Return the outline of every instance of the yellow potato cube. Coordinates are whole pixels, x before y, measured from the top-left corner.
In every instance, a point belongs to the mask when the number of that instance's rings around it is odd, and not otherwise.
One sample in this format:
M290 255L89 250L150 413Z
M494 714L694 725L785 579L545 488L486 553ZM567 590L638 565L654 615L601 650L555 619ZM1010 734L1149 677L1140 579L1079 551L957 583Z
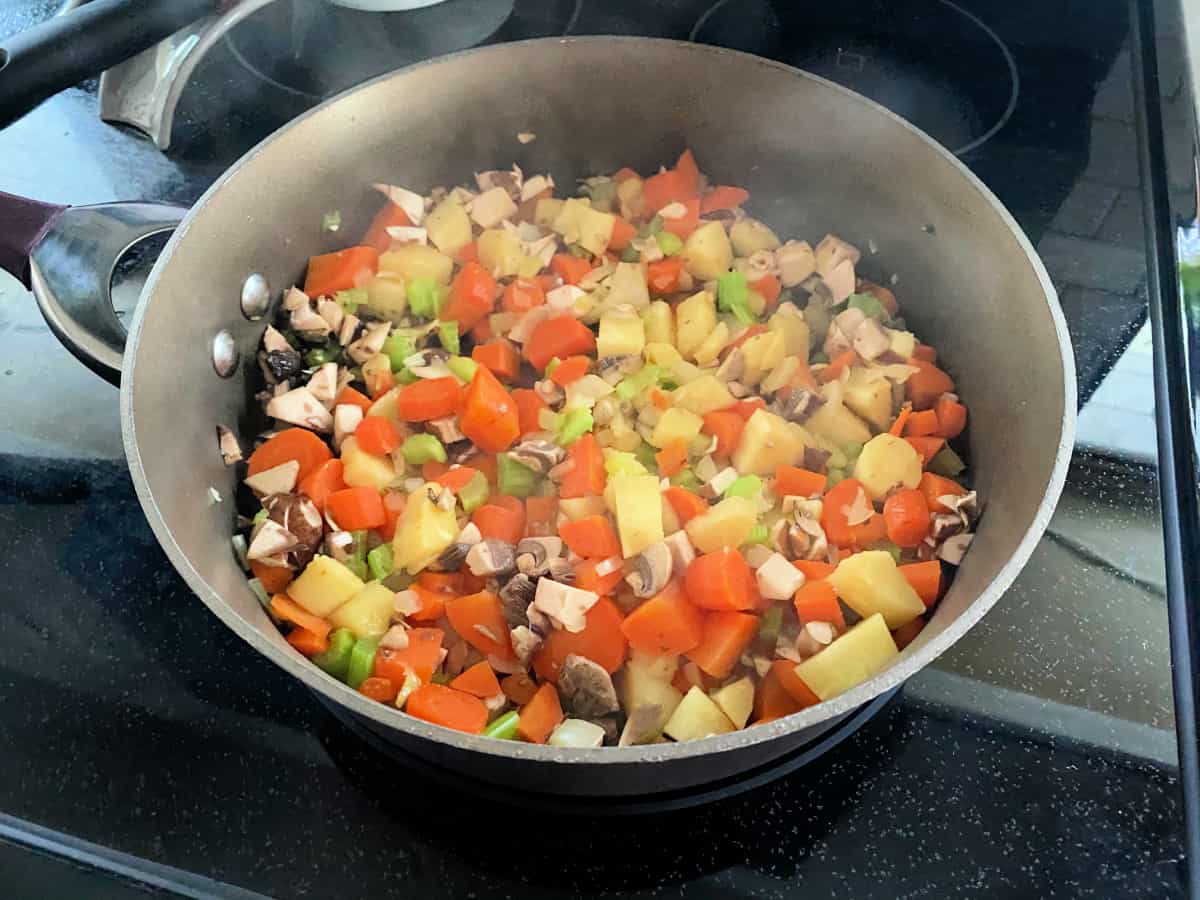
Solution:
M349 487L372 487L383 491L396 477L395 469L390 457L372 455L360 449L354 437L349 437L342 444L341 455L343 462L343 479Z
M738 257L747 257L760 250L774 250L781 245L780 240L770 227L758 220L747 217L731 225L729 236L734 251Z
M663 729L663 733L677 741L700 739L708 736L727 733L737 729L720 708L701 688L693 686L673 712Z
M430 485L425 485L409 495L393 540L394 569L406 569L410 575L415 575L432 562L453 542L459 532L454 506L443 510L430 499Z
M301 574L287 586L287 595L312 615L324 617L333 612L361 591L364 586L363 582L345 566L328 556L318 555L312 559Z
M758 511L755 503L744 497L728 497L701 514L689 520L685 527L688 537L701 553L710 553L725 547L737 548L746 540L758 519Z
M335 628L347 627L359 637L380 637L388 630L395 603L395 593L378 582L373 582L364 586L359 592L329 615L329 621Z
M677 440L689 442L699 434L703 425L703 421L701 417L687 410L675 406L663 411L651 434L649 443L660 449Z
M525 257L520 240L512 232L502 229L487 229L479 237L477 243L479 261L481 266L496 277L510 277L518 274Z
M707 291L700 291L679 303L676 309L676 346L682 356L692 359L695 351L715 328L717 321L715 300L712 294Z
M747 676L726 685L711 694L711 698L737 729L745 727L753 708L755 688L753 680Z
M712 374L697 376L671 393L673 406L688 410L701 416L707 413L732 406L736 401L725 385Z
M389 277L385 274L371 279L365 286L368 298L367 306L381 315L394 321L398 321L407 310L406 284L401 278Z
M863 484L872 501L882 502L891 490L896 487L915 488L920 481L922 469L921 457L913 447L904 439L885 433L876 436L866 442L854 468L854 477Z
M651 475L631 475L621 474L610 479L613 495L618 531L621 540L623 557L630 558L640 553L648 547L663 540L664 536L662 517L661 493L658 477Z
M660 343L670 346L674 349L675 340L673 311L667 301L657 300L650 303L642 314L646 339L647 343Z
M741 474L773 475L778 465L797 465L803 458L805 442L798 431L783 418L764 409L757 409L747 421L731 459L734 468Z
M721 222L713 221L700 226L686 239L683 253L685 268L694 278L704 282L714 280L730 269L733 259L733 248Z
M822 700L827 700L873 678L898 656L898 649L882 616L877 614L862 620L838 638L825 649L796 666L796 675Z
M645 328L642 319L634 309L622 306L608 310L601 316L597 341L597 357L636 355L642 354L646 341Z
M455 198L447 197L426 216L424 223L429 241L442 253L453 254L471 242L472 238L472 227L470 219L464 208Z
M409 281L418 278L428 278L442 285L449 285L454 262L451 257L440 252L435 247L414 243L402 245L379 256L379 271L381 275L390 274Z
M899 628L925 612L924 603L900 571L891 554L883 550L858 552L841 561L833 573L827 579L842 600L864 618L877 614L881 614L889 629Z

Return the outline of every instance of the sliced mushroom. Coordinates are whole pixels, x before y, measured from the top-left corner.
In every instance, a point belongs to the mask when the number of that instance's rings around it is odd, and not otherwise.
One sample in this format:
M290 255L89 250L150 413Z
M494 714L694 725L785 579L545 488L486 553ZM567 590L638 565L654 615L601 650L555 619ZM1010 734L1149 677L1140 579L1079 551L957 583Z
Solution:
M515 554L513 545L495 538L488 538L470 547L465 557L465 563L475 576L494 576L512 572L515 568Z
M338 367L336 363L331 362L319 366L308 381L307 387L310 393L327 409L331 409L336 395L338 378Z
M347 354L356 362L361 364L380 353L391 329L391 322L374 322L367 325L365 333L346 348Z
M360 335L360 331L364 330L360 319L356 316L352 314L346 314L343 318L342 322L338 331L338 343L345 347L353 343Z
M277 522L268 518L262 521L254 533L247 551L247 559L253 561L285 554L297 547L298 543L297 537Z
M464 440L465 436L459 427L457 415L427 421L427 425L429 429L445 446Z
M755 575L758 588L762 597L769 600L783 600L791 598L804 583L805 576L780 553L775 553L757 569Z
M619 703L611 677L604 668L590 659L576 654L568 654L560 669L557 684L558 690L569 712L577 716L586 718L602 716L619 710Z
M872 318L868 318L859 326L852 340L853 349L865 360L872 361L879 358L890 349L890 339L879 322Z
M351 533L343 530L329 532L325 539L325 550L328 555L339 562L346 562L353 556L355 540Z
M299 387L273 398L268 402L266 410L268 415L279 420L321 432L329 432L332 427L332 415L306 387Z
M263 504L268 513L268 521L276 522L295 537L297 544L289 553L289 562L297 568L305 567L321 546L324 530L324 525L321 514L312 500L302 494L282 493L269 496Z
M562 556L563 542L560 537L547 536L525 538L517 544L515 562L517 571L532 578L549 573L552 561Z
M298 288L291 286L285 294L282 303L283 309L289 313L301 308L308 306L310 299L308 295Z
M938 513L932 517L930 535L936 543L967 531L959 515Z
M303 367L303 360L301 354L289 346L286 350L268 350L262 356L262 364L276 383L286 382L300 373Z
M362 408L355 404L349 404L343 403L336 406L333 411L333 430L335 447L340 450L346 438L353 435L364 416Z
M673 567L672 551L665 541L651 545L634 559L634 569L625 579L638 598L647 598L655 595L665 588L672 575Z
M305 338L310 340L314 337L322 337L330 333L331 329L327 321L313 310L307 302L291 311L289 318L289 325L296 331L302 333Z
M816 654L832 643L837 636L836 630L831 623L820 621L811 621L804 624L794 642L794 646L802 658L806 659Z
M640 371L643 366L641 355L610 355L597 359L597 374L605 381L610 384L615 384L625 377Z
M665 543L671 555L672 561L672 571L675 576L682 577L686 573L688 566L696 559L696 552L686 532L682 529L665 538Z
M534 599L535 593L535 585L533 580L522 572L511 576L498 593L501 605L501 609L510 628L514 628L529 624L527 609Z
M566 453L561 447L549 440L536 439L524 441L516 445L509 453L512 458L540 474L545 475L565 458Z
M483 229L489 229L498 226L501 222L514 216L517 212L517 207L508 191L502 187L494 187L481 193L469 203L471 219Z
M512 628L510 632L510 643L516 655L522 666L528 666L533 655L542 643L542 638L527 626L522 624Z
M599 599L598 594L573 587L551 579L544 577L538 580L534 600L529 609L539 611L555 626L573 633L581 632L586 624L585 614Z
M259 496L290 492L294 489L299 472L300 464L296 459L288 461L245 478L245 484Z
M823 472L827 471L828 463L832 452L818 448L805 446L804 452L801 464L803 468L815 472Z
M227 466L231 466L243 459L242 449L235 433L225 425L217 425L218 443L223 462Z
M655 740L659 736L663 710L660 704L645 704L635 707L628 715L624 727L618 740L618 746L631 746L649 743Z
M745 368L745 356L740 348L735 348L727 354L724 360L717 369L715 373L716 378L723 382L735 381L741 377Z
M798 285L814 274L816 267L815 255L811 246L805 241L788 241L774 251L774 262L779 271L780 281L783 287L790 288Z
M959 534L951 537L942 543L937 553L938 558L952 565L957 566L961 564L966 552L973 540L974 534Z
M317 312L328 324L331 332L336 333L338 332L345 316L345 311L339 303L334 300L327 298L323 298L317 301Z
M977 518L978 514L978 503L976 491L971 491L962 495L945 495L938 498L938 502L959 516L963 523L965 529L969 529Z
M420 226L425 217L425 202L422 196L412 191L396 186L376 182L373 187L382 193L403 210L413 225Z

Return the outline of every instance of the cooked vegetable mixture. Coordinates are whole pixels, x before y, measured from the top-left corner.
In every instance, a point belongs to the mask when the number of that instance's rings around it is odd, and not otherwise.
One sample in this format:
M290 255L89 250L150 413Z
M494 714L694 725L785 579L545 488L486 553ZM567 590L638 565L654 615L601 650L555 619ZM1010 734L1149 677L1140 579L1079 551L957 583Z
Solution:
M879 673L916 637L971 540L977 497L959 482L965 465L953 449L968 416L935 352L907 329L893 291L857 277L860 251L839 237L781 241L768 225L745 214L746 190L710 184L686 151L671 168L643 177L629 169L582 181L576 196L556 197L552 178L513 170L478 173L475 186L418 192L377 184L387 202L359 245L309 260L304 285L288 290L258 355L267 388L258 396L274 423L247 459L244 482L254 500L233 542L253 576L250 585L298 653L368 697L440 726L506 739L575 747L690 740L770 721L824 701ZM228 464L242 460L237 437L221 427L219 444Z

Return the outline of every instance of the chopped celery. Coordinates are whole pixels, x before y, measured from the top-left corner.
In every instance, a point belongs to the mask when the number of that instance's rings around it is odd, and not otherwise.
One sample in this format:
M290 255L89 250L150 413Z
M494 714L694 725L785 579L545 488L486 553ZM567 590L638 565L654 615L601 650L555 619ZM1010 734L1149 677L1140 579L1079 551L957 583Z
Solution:
M658 474L658 466L655 449L649 444L643 441L635 450L634 454L637 459L645 468L649 473Z
M657 382L661 372L661 368L655 365L649 364L644 366L637 372L623 379L616 387L614 392L616 397L622 401L630 401L644 390Z
M469 358L461 356L453 356L448 359L446 363L451 372L458 378L464 382L469 383L473 380L478 367L478 363Z
M315 368L332 362L336 362L340 357L342 348L337 343L333 343L327 346L315 348L308 350L304 356L304 363L307 368Z
M747 280L743 273L736 271L723 273L718 279L718 306L721 311L732 313L741 324L746 325L753 324L757 320L749 306L749 292Z
M357 689L361 684L372 672L379 639L363 637L355 641L350 653L345 679L346 683L351 687Z
M345 561L344 565L362 581L368 580L368 573L365 559L352 558Z
M811 300L804 310L804 318L810 329L810 340L814 348L823 344L832 320L832 316L827 306L822 302ZM815 361L811 356L810 362Z
M783 617L783 608L776 605L765 610L760 618L760 624L758 634L758 640L762 643L773 647L776 643L781 629Z
M321 221L321 229L325 232L335 233L339 230L342 221L340 211L334 210L324 214Z
M768 544L770 539L768 529L766 525L762 523L756 523L752 528L742 545L764 544Z
M882 305L878 299L874 296L869 294L858 294L856 293L849 296L847 304L848 308L855 308L860 310L868 317L881 317L884 312Z
M256 598L264 608L269 607L271 598L260 580L256 578L251 578L248 583Z
M841 451L844 455L847 461L847 467L853 464L858 458L862 452L864 444L852 441L847 443L842 446Z
M402 386L413 384L420 380L419 376L406 368L404 368L394 373L396 383Z
M251 522L256 526L268 517L268 511L264 508L256 512Z
M603 177L590 178L582 185L581 190L591 199L593 208L604 210L610 210L617 195L617 184L611 178Z
M607 448L603 451L605 471L608 476L615 476L619 474L638 475L648 474L646 468L635 453Z
M418 434L407 438L402 445L401 450L404 460L411 465L421 465L427 462L434 462L445 463L447 459L446 451L440 440L436 436L429 434Z
M656 235L664 230L664 222L661 216L655 215L651 220L638 228L638 236L643 238Z
M404 360L416 353L416 340L418 332L414 329L396 329L386 339L382 347L382 352L389 356L392 372L398 372L404 369Z
M836 469L847 469L852 462L843 450L835 447L830 452L830 456L827 462L827 470Z
M402 570L398 571L394 571L382 580L383 585L394 592L399 592L407 589L415 582L415 578Z
M351 557L355 562L360 563L365 571L367 551L367 530L357 530L350 533L353 539L353 550ZM365 576L359 576L364 578L365 581Z
M446 292L430 278L413 278L407 284L407 294L410 312L414 315L429 319L435 318L439 315L446 300Z
M555 369L561 364L560 357L554 356L547 364L545 370L545 378L551 378Z
M901 557L901 550L899 546L889 541L881 541L870 545L869 549L874 550L882 550L888 552L899 565Z
M724 492L724 497L739 497L747 499L751 499L761 494L763 487L762 479L755 475L744 475L735 479Z
M517 460L507 453L497 455L497 485L499 494L524 498L533 494L541 478L540 474L525 464Z
M500 716L486 727L483 732L484 736L498 739L509 740L516 739L519 720L519 713L514 709Z
M590 259L591 253L584 247L577 243L567 244L566 250L571 256L582 259Z
M831 467L827 470L827 490L831 488L847 477L846 473L843 468Z
M345 314L354 314L360 305L368 303L368 294L365 288L355 288L337 292L334 299L341 308Z
M631 246L627 246L621 251L620 258L621 262L634 263L640 261L641 255L638 250Z
M961 474L966 468L965 462L949 446L944 446L932 459L928 466L929 471L942 476L953 478Z
M587 433L591 432L594 426L594 420L590 411L582 408L575 408L567 411L559 417L555 429L557 443L564 447L572 443Z
M385 542L367 553L367 564L373 579L382 580L393 571L393 557L392 546Z
M666 256L672 256L682 252L684 245L682 240L676 235L670 232L662 231L654 235L657 244L662 253Z
M439 321L438 326L439 339L443 348L450 353L456 355L460 353L460 339L458 322L454 321Z
M694 493L698 493L703 484L700 480L690 468L684 468L674 476L670 480L671 485L684 488Z
M345 681L350 661L351 654L356 641L354 633L349 628L338 628L332 632L329 638L329 646L327 650L313 657L312 661L329 674Z
M484 504L489 495L489 486L486 478L482 472L476 471L469 482L458 492L458 499L464 511L469 514Z

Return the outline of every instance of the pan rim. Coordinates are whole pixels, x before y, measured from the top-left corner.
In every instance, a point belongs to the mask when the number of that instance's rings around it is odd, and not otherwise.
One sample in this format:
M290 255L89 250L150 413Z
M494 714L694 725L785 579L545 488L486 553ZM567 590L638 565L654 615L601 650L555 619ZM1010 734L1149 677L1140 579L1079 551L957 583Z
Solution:
M309 687L381 726L463 750L516 760L573 765L656 763L683 760L730 752L771 741L837 719L918 673L960 639L999 601L1028 561L1046 529L1064 487L1074 445L1077 387L1074 357L1064 317L1052 281L1028 236L992 191L951 152L913 124L868 98L813 73L741 51L673 39L627 36L582 36L532 39L468 49L421 62L371 79L320 103L262 140L219 176L192 207L163 250L146 281L133 318L122 368L120 406L122 435L131 476L144 513L163 550L194 593L227 626L261 654ZM759 726L693 741L625 747L562 748L485 738L427 723L366 698L296 654L283 653L281 647L234 612L191 563L176 542L154 500L141 459L133 411L134 377L145 310L178 245L184 242L196 217L229 180L274 142L348 96L427 67L554 44L587 46L612 43L654 45L658 52L681 52L736 58L746 65L762 66L817 83L875 111L918 138L982 197L1011 233L1042 289L1042 296L1055 331L1064 390L1061 429L1045 494L1012 554L982 592L942 632L874 678L822 704Z

